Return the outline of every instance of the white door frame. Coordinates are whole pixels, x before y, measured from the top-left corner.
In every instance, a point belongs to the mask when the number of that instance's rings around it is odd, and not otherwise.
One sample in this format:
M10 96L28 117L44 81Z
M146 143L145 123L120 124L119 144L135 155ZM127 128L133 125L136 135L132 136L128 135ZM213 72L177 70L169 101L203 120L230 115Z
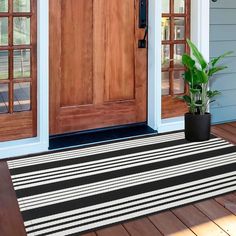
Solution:
M161 0L149 0L149 55L148 62L149 60L148 69L149 74L148 83L148 125L152 128L160 133L171 131L180 130L184 128L184 117L179 117L168 119L162 119L161 116L162 107L161 98L161 54L161 11L162 7ZM209 1L203 0L191 0L191 38L197 45L207 60L209 59L209 31L210 5Z
M0 142L0 159L43 152L48 150L49 142L49 0L38 0L38 66L38 136L35 138L6 142ZM159 132L163 132L177 130L183 128L183 117L164 120L161 119L161 32L161 0L149 0L149 29L148 74L148 125ZM209 1L203 0L192 0L192 38L197 44L206 58L209 58Z

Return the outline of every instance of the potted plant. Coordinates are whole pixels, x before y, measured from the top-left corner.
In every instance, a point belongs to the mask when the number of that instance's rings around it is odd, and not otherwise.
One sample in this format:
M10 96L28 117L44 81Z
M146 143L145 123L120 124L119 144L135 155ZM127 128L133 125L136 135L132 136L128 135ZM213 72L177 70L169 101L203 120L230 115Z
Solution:
M226 66L219 65L219 62L225 57L231 54L233 52L228 52L218 57L213 59L209 62L206 61L201 53L197 48L192 41L188 40L187 41L192 53L192 56L185 54L182 57L182 64L186 67L186 71L183 76L183 78L188 85L188 93L180 98L185 101L189 108L189 112L185 114L185 136L187 140L192 141L205 141L210 139L211 121L211 115L208 111L209 105L210 103L214 102L213 98L221 93L216 90L212 91L209 87L209 82L212 77L218 72L223 70L228 67Z

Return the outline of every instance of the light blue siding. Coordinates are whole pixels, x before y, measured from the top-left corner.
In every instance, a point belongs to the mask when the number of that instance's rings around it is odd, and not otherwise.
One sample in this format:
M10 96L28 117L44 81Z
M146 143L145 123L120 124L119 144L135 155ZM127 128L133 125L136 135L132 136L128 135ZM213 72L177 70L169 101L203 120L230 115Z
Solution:
M210 24L210 57L216 57L223 53L227 51L234 51L234 53L224 61L229 67L226 71L217 75L211 82L211 88L213 89L220 90L222 94L217 98L215 103L211 105L211 110L213 117L213 123L221 123L236 120L236 0L219 0L215 3L211 1Z

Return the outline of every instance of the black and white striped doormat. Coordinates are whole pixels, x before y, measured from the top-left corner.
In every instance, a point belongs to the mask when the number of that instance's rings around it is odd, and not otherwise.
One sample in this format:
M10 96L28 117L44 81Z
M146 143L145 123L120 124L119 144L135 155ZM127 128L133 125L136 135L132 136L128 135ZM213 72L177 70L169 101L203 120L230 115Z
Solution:
M198 143L189 143L184 140L184 133L176 133L139 138L99 145L73 150L8 161L8 164L26 229L28 235L57 235L61 236L68 235L80 235L84 232L117 223L147 215L160 211L236 190L236 147L228 142L219 138L213 137L209 141Z

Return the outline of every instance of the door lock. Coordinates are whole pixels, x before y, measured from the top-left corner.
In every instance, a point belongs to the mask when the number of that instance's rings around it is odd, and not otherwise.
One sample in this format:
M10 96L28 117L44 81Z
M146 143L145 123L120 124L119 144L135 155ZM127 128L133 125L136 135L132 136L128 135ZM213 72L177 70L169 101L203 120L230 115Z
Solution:
M146 28L147 26L147 0L139 0L139 28Z

